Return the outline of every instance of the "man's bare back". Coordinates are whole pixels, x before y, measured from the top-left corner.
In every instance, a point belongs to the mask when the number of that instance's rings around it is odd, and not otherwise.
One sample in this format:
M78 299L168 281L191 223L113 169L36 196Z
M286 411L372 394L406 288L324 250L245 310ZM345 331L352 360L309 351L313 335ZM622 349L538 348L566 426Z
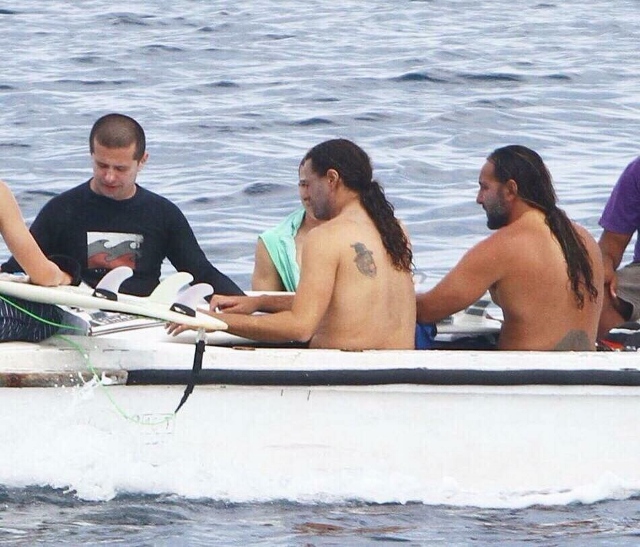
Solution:
M480 173L477 202L486 210L488 227L497 231L469 250L457 264L433 290L417 296L417 317L420 322L437 321L472 304L489 290L495 303L503 309L504 321L499 340L499 348L513 350L594 350L599 316L602 303L603 277L602 258L594 238L584 229L570 222L562 210L557 208L550 175L540 157L530 149L515 145L498 149L490 155Z
M328 307L310 343L310 347L329 347L371 349L413 348L415 324L415 292L410 272L399 271L392 265L375 226L366 213L359 205L353 210L314 229L309 235L306 246L312 254L319 247L337 262L335 283ZM312 266L309 276L319 275ZM306 267L302 272L303 277L307 271Z
M568 350L583 351L595 348L595 332L601 302L586 299L582 308L578 307L567 276L567 266L560 246L555 238L549 236L549 230L542 212L534 210L519 220L493 234L489 239L500 254L501 278L490 289L493 301L502 308L504 319L498 347L502 349L519 350ZM582 228L575 225L591 256L598 257L596 241ZM596 283L600 283L602 278L601 270L596 267Z
M412 279L412 254L408 239L378 183L373 179L370 161L365 152L353 143L344 139L336 139L316 145L306 155L299 167L300 184L306 186L310 206L316 219L325 222L309 231L302 250L301 277L294 297L267 297L268 305L263 305L265 298L253 299L258 304L253 307L247 298L211 299L212 306L222 306L228 313L217 315L228 324L230 333L253 339L272 342L296 341L307 342L314 348L365 349L411 349L414 345L415 321L415 295ZM264 315L241 315L257 310L277 312ZM168 332L180 333L184 328L172 324Z

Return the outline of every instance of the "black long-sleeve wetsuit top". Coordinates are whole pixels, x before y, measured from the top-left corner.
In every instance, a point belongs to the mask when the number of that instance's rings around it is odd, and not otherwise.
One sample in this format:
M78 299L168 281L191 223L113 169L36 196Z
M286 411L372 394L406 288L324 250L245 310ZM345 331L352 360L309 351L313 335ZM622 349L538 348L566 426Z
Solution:
M131 266L135 274L121 285L122 292L142 296L148 296L159 283L162 262L166 256L177 271L186 271L193 275L194 283L203 282L211 284L216 294L233 295L243 294L242 290L229 278L211 265L200 247L186 218L177 206L167 199L139 186L131 199L114 200L91 191L88 181L53 198L44 206L31 226L30 231L46 255L66 255L78 261L82 267L81 280L94 287L109 270L121 265ZM14 257L2 265L2 271L13 273L22 270Z

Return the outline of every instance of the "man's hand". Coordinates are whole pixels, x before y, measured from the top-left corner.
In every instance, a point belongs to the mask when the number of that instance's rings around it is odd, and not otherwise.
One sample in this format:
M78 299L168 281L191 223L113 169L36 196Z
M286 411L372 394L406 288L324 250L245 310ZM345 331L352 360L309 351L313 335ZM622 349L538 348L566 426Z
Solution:
M73 279L71 275L66 272L62 270L61 269L60 274L59 282L58 284L62 286L71 285L73 281Z
M612 298L617 298L617 276L616 271L620 265L626 248L633 234L620 234L609 231L605 229L602 234L598 243L602 253L604 272L604 284Z
M168 335L176 336L181 333L187 330L199 330L196 328L192 327L182 324L175 323L171 322L172 323L166 323L165 328Z
M610 295L613 299L617 299L617 275L615 271L613 271L610 276L606 274L609 272L605 272L605 281L604 286L607 288Z
M234 296L214 295L210 301L210 309L212 312L231 313L249 315L259 310L260 301L259 297L239 296Z
M175 336L187 330L199 331L200 327L189 326L179 323L174 322L170 322L165 324L165 329L168 334ZM214 317L219 318L220 315L209 312L203 312ZM216 329L205 329L205 332L216 332Z

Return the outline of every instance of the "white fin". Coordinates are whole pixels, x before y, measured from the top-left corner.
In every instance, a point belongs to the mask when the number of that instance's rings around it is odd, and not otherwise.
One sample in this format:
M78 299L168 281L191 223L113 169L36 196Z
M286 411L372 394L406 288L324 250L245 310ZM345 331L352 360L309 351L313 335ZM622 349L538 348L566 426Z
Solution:
M94 296L105 298L111 300L117 300L119 289L122 283L127 279L133 276L133 270L127 266L120 266L111 270L100 280L95 289Z
M195 316L198 305L205 303L204 298L214 293L213 287L206 283L199 283L188 288L184 291L178 294L178 296L170 309L190 316Z
M176 272L161 281L148 298L150 301L170 306L176 299L180 291L193 280L193 276L187 272Z

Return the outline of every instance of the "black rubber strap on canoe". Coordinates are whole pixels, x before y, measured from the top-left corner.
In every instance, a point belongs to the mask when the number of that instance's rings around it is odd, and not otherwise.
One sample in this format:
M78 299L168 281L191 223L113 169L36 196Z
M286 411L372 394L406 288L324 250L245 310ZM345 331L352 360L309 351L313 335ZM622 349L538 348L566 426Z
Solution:
M190 377L181 400L173 414L177 413L187 400L192 392L196 383L197 383L199 374L202 368L202 364L206 343L204 329L199 329L195 349L193 365Z

